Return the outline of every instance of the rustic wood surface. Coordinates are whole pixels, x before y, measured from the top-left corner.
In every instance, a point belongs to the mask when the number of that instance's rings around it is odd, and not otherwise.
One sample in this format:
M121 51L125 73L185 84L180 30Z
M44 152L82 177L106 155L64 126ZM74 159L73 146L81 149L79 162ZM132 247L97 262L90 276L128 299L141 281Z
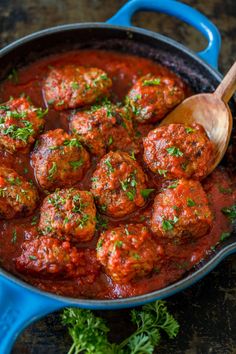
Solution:
M236 256L232 255L222 263L210 274L203 280L182 293L168 299L168 306L178 320L181 326L180 334L176 339L171 341L164 338L156 353L167 354L236 354ZM0 0L0 47L5 45L22 36L41 29L61 24L79 22L104 21L113 15L125 1L116 0ZM68 351L71 342L66 330L60 323L60 313L50 315L27 328L18 339L13 350L13 354L64 354ZM222 35L222 47L220 59L220 70L223 74L234 63L236 52L236 0L185 0L185 2L205 13L218 27ZM135 16L133 21L135 25L153 30L173 38L195 50L203 49L205 43L204 39L193 29L177 20L164 15L149 13L140 13ZM119 340L127 335L127 323L130 311L125 310L117 312L111 311L98 313L106 318L111 328L111 340Z

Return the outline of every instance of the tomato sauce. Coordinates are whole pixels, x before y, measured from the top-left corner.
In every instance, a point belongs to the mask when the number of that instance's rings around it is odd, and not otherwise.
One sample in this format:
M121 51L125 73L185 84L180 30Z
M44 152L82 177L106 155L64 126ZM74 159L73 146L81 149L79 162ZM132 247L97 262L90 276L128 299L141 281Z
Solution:
M159 267L148 277L124 285L116 284L103 272L93 281L88 277L69 280L51 280L27 276L17 273L15 266L15 258L21 254L21 246L23 242L38 236L37 228L40 204L45 196L44 192L40 191L41 201L34 215L26 218L20 218L7 221L0 221L0 264L3 268L30 283L44 290L66 296L90 298L107 299L128 297L142 294L162 288L180 278L195 265L208 255L220 240L222 233L231 231L231 225L226 216L222 214L221 209L234 204L236 199L235 184L226 169L219 167L210 176L203 181L203 186L208 196L214 216L214 222L210 233L202 237L184 245L169 243L165 240L160 240L154 237L158 246L164 248L164 255ZM130 88L141 76L150 73L158 75L162 74L174 76L168 69L150 60L130 55L99 50L81 50L55 55L41 59L19 70L16 80L6 80L0 86L0 103L8 100L10 96L17 97L22 94L29 96L36 107L45 107L41 89L43 80L51 66L59 66L67 64L73 64L97 67L106 71L113 81L111 101L116 102L122 101ZM100 231L106 228L128 223L143 223L149 226L152 209L152 199L145 207L121 220L116 220L98 214L98 229L92 242L76 244L81 248L95 248ZM0 164L13 168L28 180L32 180L37 185L30 162L30 156L21 154L11 155L9 153L0 151ZM50 108L46 120L46 130L58 128L62 128L68 131L68 112L59 112ZM163 187L163 180L146 169L141 159L142 153L139 154L138 159L148 176L148 188L155 188L157 192ZM98 160L93 158L92 165L82 181L76 186L82 190L90 188L90 179ZM147 134L156 125L146 124L136 126L136 133L140 135L140 146L142 143L141 138ZM190 94L192 90L188 88L186 94Z

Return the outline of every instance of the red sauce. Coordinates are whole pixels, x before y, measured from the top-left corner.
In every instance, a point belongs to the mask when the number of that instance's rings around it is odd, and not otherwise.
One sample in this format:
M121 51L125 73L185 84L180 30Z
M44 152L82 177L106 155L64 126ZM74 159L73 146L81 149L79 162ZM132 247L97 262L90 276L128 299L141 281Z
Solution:
M0 222L0 263L5 269L32 284L44 290L67 296L93 298L119 298L142 294L159 289L175 281L210 253L212 248L219 242L222 232L231 231L230 221L221 212L222 208L234 204L236 199L236 192L233 183L225 169L219 168L203 181L203 186L208 195L210 206L214 214L214 224L210 233L190 243L181 245L170 243L164 240L158 240L158 244L164 248L164 258L160 270L146 278L124 285L115 284L102 272L93 283L89 278L66 280L48 280L24 276L16 272L14 259L21 253L21 246L23 241L37 236L37 218L39 210L31 217ZM31 98L34 105L38 107L45 107L41 91L42 82L48 71L48 67L67 64L73 64L97 67L106 71L113 81L113 95L112 99L114 102L123 100L129 89L139 77L149 73L173 75L169 70L150 60L129 55L106 51L84 50L61 54L41 59L19 70L17 83L7 80L0 85L0 103L8 100L10 96L17 97L23 93ZM32 179L36 183L30 163L30 155L10 155L9 153L0 151L0 164L13 168L28 180ZM121 220L117 221L105 217L109 227L128 222L149 223L152 205L152 200L144 208ZM57 112L50 108L47 118L46 130L60 127L68 131L67 114ZM92 166L82 181L77 185L81 189L89 189L91 175L97 162L94 158ZM149 177L149 188L155 187L157 191L163 183L160 178L145 170ZM136 128L144 137L155 125L147 124ZM95 248L99 232L97 232L92 242L84 244L78 244L79 247ZM41 201L45 195L41 191ZM188 90L187 95L192 91Z

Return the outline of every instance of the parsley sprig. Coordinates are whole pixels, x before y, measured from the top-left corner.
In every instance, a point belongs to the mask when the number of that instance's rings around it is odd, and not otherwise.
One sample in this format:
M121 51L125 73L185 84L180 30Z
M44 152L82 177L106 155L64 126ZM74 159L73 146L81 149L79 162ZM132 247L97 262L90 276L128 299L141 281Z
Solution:
M136 327L134 333L118 344L109 342L108 337L109 329L103 319L96 316L93 312L89 310L70 308L64 310L62 317L63 324L67 326L73 342L68 354L76 354L80 353L91 354L153 354L155 347L159 344L161 337L161 331L165 332L171 340L177 336L179 329L179 324L168 311L164 301L159 301L144 306L140 309L131 311L131 321Z

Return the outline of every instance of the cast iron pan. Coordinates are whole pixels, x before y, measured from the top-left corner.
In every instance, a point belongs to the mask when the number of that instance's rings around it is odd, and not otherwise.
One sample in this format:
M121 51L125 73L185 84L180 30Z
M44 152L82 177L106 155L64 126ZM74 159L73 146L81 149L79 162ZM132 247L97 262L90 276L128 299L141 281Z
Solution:
M45 30L28 36L11 44L0 51L0 80L4 79L13 67L18 68L49 54L63 52L74 49L90 48L114 50L130 53L152 59L168 67L179 75L197 92L212 92L221 80L221 76L216 69L220 45L220 38L218 30L207 18L188 6L172 0L147 1L143 0L131 0L106 24L97 23L65 25ZM167 287L144 295L124 299L108 300L92 300L63 297L47 293L31 286L0 268L0 354L9 353L16 337L28 324L42 316L66 306L75 306L92 309L116 309L136 306L159 299L167 297L188 287L200 279L213 269L226 256L236 251L236 234L232 234L230 238L217 246L214 252L210 255L182 279ZM175 16L192 25L203 33L208 38L208 48L197 55L177 42L155 33L137 28L131 28L130 18L137 10L151 10L163 12Z

